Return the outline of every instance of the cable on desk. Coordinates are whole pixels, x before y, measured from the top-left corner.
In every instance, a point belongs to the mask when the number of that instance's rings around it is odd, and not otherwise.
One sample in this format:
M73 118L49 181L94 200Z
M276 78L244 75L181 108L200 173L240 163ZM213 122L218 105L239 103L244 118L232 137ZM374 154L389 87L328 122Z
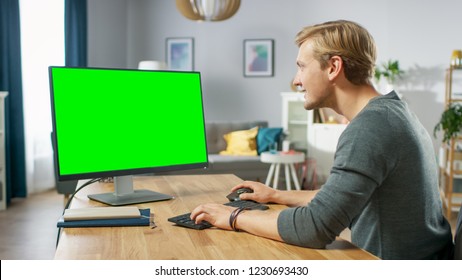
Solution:
M75 190L69 198L63 210L62 215L64 215L65 210L69 208L70 205L72 200L77 193L82 189L87 186L96 182L103 180L103 178L95 178L97 179L92 179L85 183ZM56 245L56 247L58 246L61 230L63 228L59 227L58 230Z

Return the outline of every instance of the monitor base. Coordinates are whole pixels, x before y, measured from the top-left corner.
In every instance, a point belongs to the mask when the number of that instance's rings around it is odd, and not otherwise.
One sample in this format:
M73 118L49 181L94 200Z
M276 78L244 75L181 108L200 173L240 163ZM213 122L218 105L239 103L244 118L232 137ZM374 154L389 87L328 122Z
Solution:
M173 199L172 196L148 190L136 190L132 193L117 196L114 192L108 193L94 194L88 195L88 198L97 201L113 206L118 206L151 202Z

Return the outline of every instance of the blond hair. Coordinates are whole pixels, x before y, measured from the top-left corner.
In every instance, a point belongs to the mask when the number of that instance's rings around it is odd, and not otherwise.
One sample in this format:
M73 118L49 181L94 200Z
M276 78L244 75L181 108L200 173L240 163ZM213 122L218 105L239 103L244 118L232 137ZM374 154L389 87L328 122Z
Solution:
M357 85L366 84L370 84L374 72L376 57L376 46L373 38L366 29L354 22L343 20L338 20L310 26L304 28L297 34L295 42L299 47L308 39L312 39L314 58L321 64L322 70L326 67L331 56L340 56L344 63L344 72L347 79L352 83Z

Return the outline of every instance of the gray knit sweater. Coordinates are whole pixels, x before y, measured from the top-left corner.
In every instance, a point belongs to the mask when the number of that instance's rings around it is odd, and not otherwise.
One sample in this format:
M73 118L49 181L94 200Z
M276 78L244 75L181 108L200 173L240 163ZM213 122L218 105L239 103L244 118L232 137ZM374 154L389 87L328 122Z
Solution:
M278 218L278 231L285 242L306 247L323 248L330 243L348 226L351 230L352 243L383 259L427 259L444 258L443 251L452 247L452 238L449 224L443 216L438 190L438 181L436 161L433 147L430 136L406 104L399 99L395 92L374 98L351 122L340 137L332 170L328 179L314 199L307 206L285 209Z

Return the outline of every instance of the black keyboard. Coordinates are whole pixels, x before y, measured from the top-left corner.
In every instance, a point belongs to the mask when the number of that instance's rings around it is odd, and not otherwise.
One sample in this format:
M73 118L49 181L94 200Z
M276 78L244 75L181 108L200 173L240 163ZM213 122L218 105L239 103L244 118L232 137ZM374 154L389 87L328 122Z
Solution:
M200 230L212 227L212 224L208 223L209 222L204 221L198 224L195 223L195 221L190 219L190 217L191 213L187 213L181 215L169 218L168 221L172 222L180 226L186 227L194 229Z
M211 223L204 221L198 224L195 223L195 221L190 219L190 213L186 213L184 214L169 218L168 221L172 222L180 226L200 230L212 227ZM262 204L252 201L248 200L240 200L236 201L232 201L224 204L225 205L235 207L240 207L249 208L249 210L266 210L270 208L266 205Z

